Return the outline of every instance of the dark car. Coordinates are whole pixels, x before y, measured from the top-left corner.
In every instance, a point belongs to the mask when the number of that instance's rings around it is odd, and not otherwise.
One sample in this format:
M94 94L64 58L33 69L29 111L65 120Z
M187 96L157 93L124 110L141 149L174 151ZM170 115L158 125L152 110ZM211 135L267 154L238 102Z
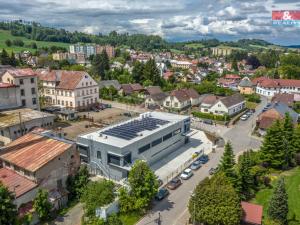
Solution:
M209 160L209 159L208 155L203 155L199 157L196 161L199 161L203 164L207 163Z
M167 188L171 189L169 190L174 190L179 187L182 183L180 179L179 178L175 178L173 179L167 184Z
M217 168L211 168L209 171L209 175L212 175L216 173L217 172Z
M163 199L168 195L169 195L169 191L165 188L160 188L155 197L155 199L159 201Z
M213 125L213 121L210 119L203 119L203 123L211 125Z

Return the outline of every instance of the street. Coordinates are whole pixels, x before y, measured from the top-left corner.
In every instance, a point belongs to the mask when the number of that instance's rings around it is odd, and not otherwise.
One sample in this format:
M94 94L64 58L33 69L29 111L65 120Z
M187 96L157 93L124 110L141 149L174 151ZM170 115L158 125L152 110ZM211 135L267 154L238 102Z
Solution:
M217 166L223 153L223 149L217 149L216 153L210 154L210 159L208 163L194 173L194 176L190 180L184 181L182 185L176 190L171 192L169 196L161 202L157 203L147 215L136 224L139 225L153 225L157 224L158 212L160 212L161 220L161 225L184 225L188 222L189 215L187 207L190 196L197 184L208 176L208 170L213 167ZM262 102L258 106L255 113L246 121L238 121L233 127L229 128L218 126L202 124L202 126L211 132L217 133L224 138L226 142L231 141L235 154L238 155L248 149L258 149L261 144L260 140L251 136L251 132L256 120L257 116L261 111L267 102L267 98L262 98Z

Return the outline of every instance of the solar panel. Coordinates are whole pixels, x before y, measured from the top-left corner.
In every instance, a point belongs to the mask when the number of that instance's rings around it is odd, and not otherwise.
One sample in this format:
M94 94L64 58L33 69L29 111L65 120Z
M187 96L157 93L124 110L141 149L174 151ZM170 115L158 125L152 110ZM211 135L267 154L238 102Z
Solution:
M102 132L102 134L106 134L107 135L116 137L127 140L130 140L138 136L138 133L146 130L151 131L156 129L159 128L159 125L164 125L170 122L168 121L150 117L144 117L146 118L136 119L131 121L127 123L122 124L118 126L114 127Z

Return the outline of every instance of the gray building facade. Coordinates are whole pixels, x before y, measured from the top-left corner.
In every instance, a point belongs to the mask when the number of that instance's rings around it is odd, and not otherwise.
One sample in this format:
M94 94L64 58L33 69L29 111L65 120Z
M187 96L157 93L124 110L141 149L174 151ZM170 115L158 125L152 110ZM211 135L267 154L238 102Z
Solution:
M119 180L126 178L135 160L139 159L144 160L150 165L154 164L165 156L176 150L181 146L188 142L186 135L190 130L190 117L174 114L158 112L142 113L139 117L122 123L108 127L93 133L82 135L77 138L77 145L80 152L81 161L89 165L91 173L108 177L112 179Z

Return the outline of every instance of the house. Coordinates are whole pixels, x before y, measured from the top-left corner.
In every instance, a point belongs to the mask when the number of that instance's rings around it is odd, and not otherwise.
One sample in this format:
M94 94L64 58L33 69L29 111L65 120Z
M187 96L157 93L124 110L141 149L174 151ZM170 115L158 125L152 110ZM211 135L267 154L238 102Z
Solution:
M33 69L28 68L26 69L9 69L3 74L2 78L2 82L5 83L10 83L10 84L18 86L20 90L20 92L16 94L16 98L20 98L22 107L25 107L33 109L38 109L40 108L39 103L38 88L37 83L37 73L32 70ZM19 96L20 93L20 97Z
M0 172L8 177L0 177L0 180L3 179L5 185L16 193L18 197L16 200L18 205L20 205L33 200L36 193L36 188L42 188L49 191L49 197L51 198L54 192L58 192L60 197L53 204L59 207L65 205L67 200L66 183L68 176L75 174L80 165L80 161L79 154L76 148L76 144L56 136L50 132L42 129L36 129L15 140L0 150L0 159L3 167Z
M277 102L282 103L290 107L293 107L294 103L298 101L299 101L296 96L297 94L282 93L278 93L274 95L271 100L272 103L276 103Z
M238 85L238 89L242 95L243 94L249 95L255 93L255 91L253 87L254 86L250 79L248 77L244 77L240 82Z
M210 108L217 102L220 97L216 96L212 94L208 94L204 96L203 96L200 102L200 106L199 107L201 112L206 113L210 112Z
M174 68L189 69L191 68L193 64L191 62L187 61L186 61L170 60L171 66Z
M283 120L287 112L291 117L294 125L295 124L296 126L298 119L299 115L287 105L279 102L274 102L267 111L263 112L258 116L257 123L257 127L259 128L258 132L262 135L264 135L265 134L267 129L277 120Z
M146 88L144 93L145 97L145 107L148 108L158 108L162 106L163 104L163 102L167 96L167 94L163 92L159 86L151 86Z
M118 91L122 88L121 87L120 83L116 80L102 80L104 81L100 81L99 84L99 88L100 90L104 88L104 87L107 88L113 87L114 88Z
M138 83L134 83L136 84L122 84L121 87L120 91L118 92L122 95L130 95L134 93L139 93L143 91L144 91L144 90L143 86Z
M172 71L168 70L164 73L163 74L163 78L166 80L168 80L175 75L174 74Z
M39 81L40 79L42 87L40 90L41 96L44 97L47 105L54 105L66 108L80 111L89 109L99 103L99 96L98 85L94 79L85 71L74 71L52 70L43 70L38 73Z
M241 94L237 93L223 98L218 99L218 100L214 105L213 104L209 110L209 112L217 115L226 115L231 116L236 114L242 111L245 107L245 102L246 102L244 98Z
M184 89L184 90L188 96L189 96L190 100L192 106L198 106L200 103L200 96L197 91L191 88L187 89Z
M16 108L21 107L22 103L21 102L20 87L14 84L8 83L4 83L0 82L0 110L4 110Z
M260 225L262 224L263 212L263 207L260 205L255 204L242 201L241 204L242 209L243 213L241 224L246 225Z
M218 80L218 86L226 88L233 88L233 89L237 88L238 85L241 79L241 77L237 75L233 74L228 74L226 75L224 76L226 77L220 78Z
M282 93L296 93L300 94L300 80L284 79L273 79L265 77L260 77L252 80L252 81L256 87L256 93L264 96L272 98L275 94Z
M4 111L0 112L0 143L6 144L13 140L14 140L29 132L35 128L38 127L48 128L52 126L54 122L55 116L51 114L30 109L31 108L23 108L19 109Z

